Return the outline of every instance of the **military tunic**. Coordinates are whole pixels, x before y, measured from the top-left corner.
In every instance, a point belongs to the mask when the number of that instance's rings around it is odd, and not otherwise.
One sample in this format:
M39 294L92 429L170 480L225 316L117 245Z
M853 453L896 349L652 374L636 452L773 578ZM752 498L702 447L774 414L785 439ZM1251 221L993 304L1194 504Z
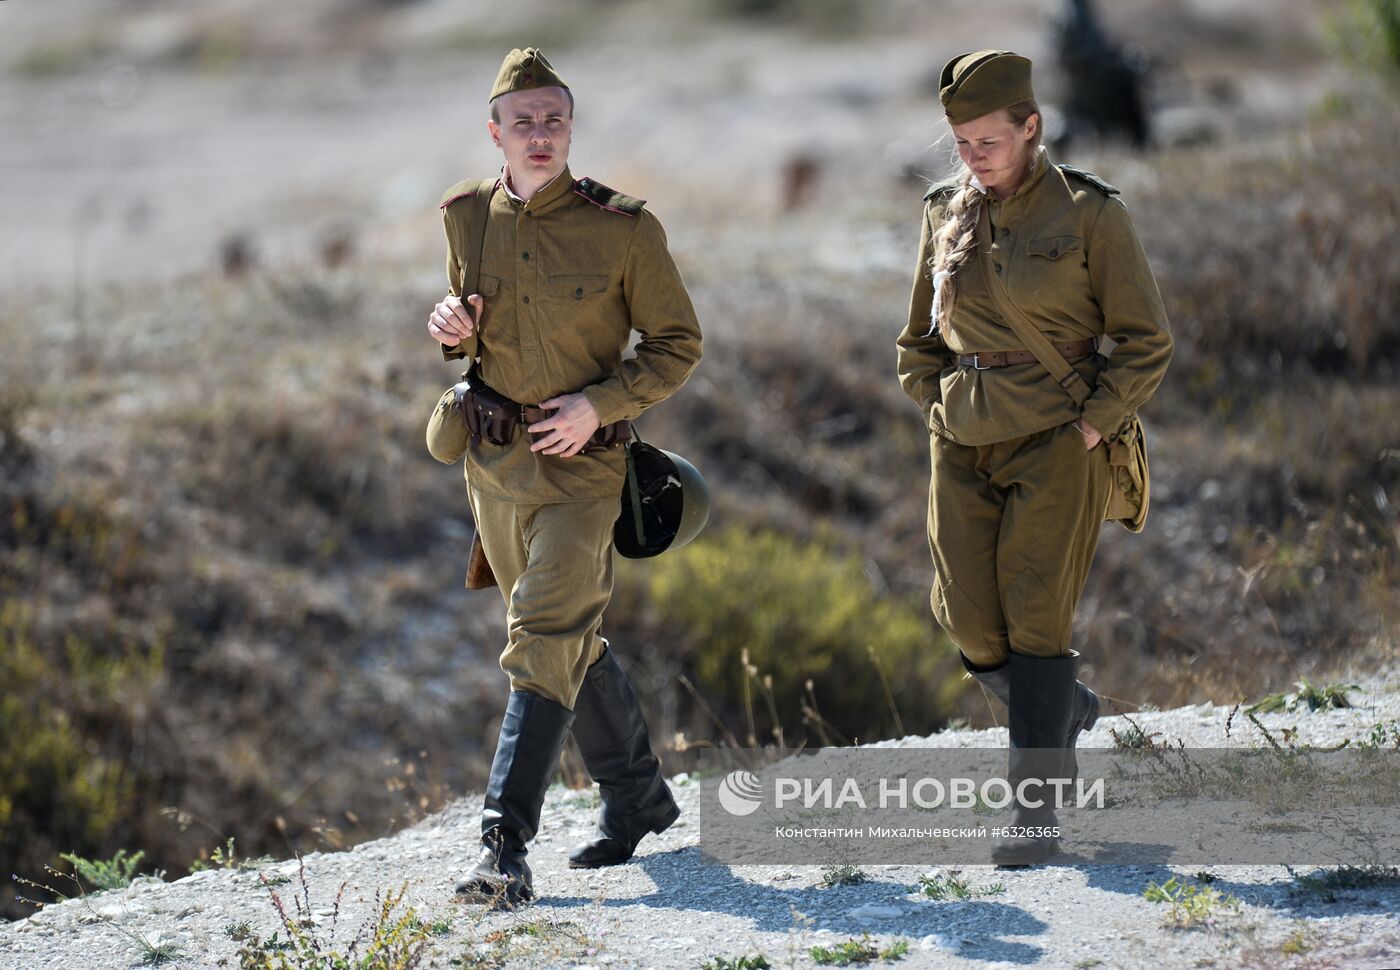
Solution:
M1035 656L1060 656L1068 653L1073 614L1089 572L1109 494L1108 448L1102 442L1088 452L1074 422L1083 417L1111 442L1160 383L1171 355L1172 340L1157 286L1118 191L1092 176L1052 164L1042 149L1023 184L1008 199L984 198L978 235L1011 299L1055 343L1105 336L1115 341L1111 354L1087 356L1073 365L1095 391L1080 410L1039 361L981 370L957 364L957 356L1024 348L993 304L983 258L976 253L957 271L950 334L932 327L933 288L930 265L952 189L937 187L927 196L916 272L906 328L898 340L898 371L903 388L921 407L931 435L931 477L928 528L936 575L930 599L936 617L970 662L989 668L1005 662L1008 650Z
M479 376L496 391L518 402L533 405L558 395L581 391L593 405L602 424L633 418L680 388L701 357L701 333L691 301L669 251L661 224L650 212L590 180L573 180L568 168L524 203L498 187L491 199L478 288L485 304L481 326L472 339L442 352L447 359L479 356ZM468 452L464 473L475 490L503 501L523 503L567 502L619 497L625 468L621 448L565 458L530 452L535 436L523 435L512 446L480 446ZM452 293L460 297L463 254L457 251L458 235L449 231L448 275ZM449 208L469 202L456 185L444 195L444 218L452 218ZM622 359L633 329L641 335L634 358Z
M587 179L575 181L567 169L524 202L496 184L490 201L478 287L485 308L474 336L442 351L445 359L479 358L477 375L495 390L520 403L533 405L565 393L583 392L604 424L637 416L681 387L700 358L702 333L659 221L638 202ZM565 457L531 452L530 445L541 437L523 431L514 443L502 447L483 441L467 450L464 466L473 516L507 608L508 642L500 660L514 691L528 691L572 708L587 668L605 652L600 623L613 587L612 526L618 515L626 458L622 448ZM452 294L462 297L463 252L451 222L470 201L461 182L446 193L442 204L449 243L447 270ZM623 359L633 330L640 334L634 356Z

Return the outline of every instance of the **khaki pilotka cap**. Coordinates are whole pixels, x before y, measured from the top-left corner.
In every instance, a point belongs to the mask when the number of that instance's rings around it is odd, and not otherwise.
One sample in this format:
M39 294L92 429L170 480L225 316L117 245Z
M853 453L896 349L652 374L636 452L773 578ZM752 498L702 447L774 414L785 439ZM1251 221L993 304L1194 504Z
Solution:
M960 125L993 112L1034 98L1031 80L1031 60L1009 51L984 50L961 55L949 61L941 73L939 95L950 123Z
M555 86L567 89L568 85L558 74L542 52L536 48L527 48L523 50L517 48L512 50L505 58L487 103L504 94L520 91Z

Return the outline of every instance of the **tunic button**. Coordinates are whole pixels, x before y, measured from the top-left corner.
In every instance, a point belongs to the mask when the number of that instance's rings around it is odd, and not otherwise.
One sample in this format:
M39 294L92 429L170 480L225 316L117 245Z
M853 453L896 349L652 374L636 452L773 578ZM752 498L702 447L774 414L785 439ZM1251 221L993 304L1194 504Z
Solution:
M1002 265L998 263L995 266L995 271L999 276L1002 272Z
M528 261L531 255L527 252L523 252L525 253L522 253L522 259Z
M576 288L576 298L581 298L583 295L583 291L582 287Z
M1000 231L1000 235L1004 238L1009 236L1009 228L1003 227Z
M1059 253L1058 249L1052 249L1050 253L1050 258L1054 259L1058 257Z
M523 297L523 302L524 304L528 304L530 303L530 299L527 295Z

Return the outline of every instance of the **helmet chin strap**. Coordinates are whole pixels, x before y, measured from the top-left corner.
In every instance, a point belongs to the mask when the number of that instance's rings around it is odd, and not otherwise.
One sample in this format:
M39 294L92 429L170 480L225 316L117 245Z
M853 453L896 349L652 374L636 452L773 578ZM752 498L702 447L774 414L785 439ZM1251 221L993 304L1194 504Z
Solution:
M626 462L626 481L632 509L633 526L638 546L643 548L646 544L645 531L642 513L642 506L633 450L630 446L624 447ZM633 435L635 440L641 441L634 428Z

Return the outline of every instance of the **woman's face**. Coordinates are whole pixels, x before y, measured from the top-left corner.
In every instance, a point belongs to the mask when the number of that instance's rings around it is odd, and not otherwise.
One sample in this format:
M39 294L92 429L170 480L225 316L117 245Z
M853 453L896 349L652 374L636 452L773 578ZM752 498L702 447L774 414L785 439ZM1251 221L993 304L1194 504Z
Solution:
M1039 114L1031 114L1023 125L1013 123L1008 112L1004 109L952 127L961 161L971 169L986 188L1002 198L1012 193L1028 170L1033 140L1038 132Z

